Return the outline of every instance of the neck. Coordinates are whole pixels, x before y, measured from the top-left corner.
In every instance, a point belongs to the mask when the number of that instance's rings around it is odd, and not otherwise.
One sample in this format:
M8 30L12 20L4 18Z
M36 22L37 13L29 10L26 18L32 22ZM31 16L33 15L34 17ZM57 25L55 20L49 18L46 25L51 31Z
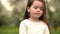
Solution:
M39 22L39 19L35 18L30 18L28 19L34 22Z

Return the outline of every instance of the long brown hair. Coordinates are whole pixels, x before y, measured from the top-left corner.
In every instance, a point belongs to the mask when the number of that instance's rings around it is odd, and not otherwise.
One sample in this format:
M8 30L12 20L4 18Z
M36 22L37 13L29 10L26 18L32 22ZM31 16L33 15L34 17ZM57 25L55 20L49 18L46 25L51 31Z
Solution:
M45 1L43 0L38 0L36 1L41 1L42 2L44 6L43 10L43 14L40 18L39 16L39 20L40 20L44 21L47 25L50 31L50 25L49 27L48 20L46 14L46 8ZM32 7L31 6L35 0L28 0L28 5L27 3L26 11L24 17L24 19L26 19L30 18L29 14L27 10L28 7Z

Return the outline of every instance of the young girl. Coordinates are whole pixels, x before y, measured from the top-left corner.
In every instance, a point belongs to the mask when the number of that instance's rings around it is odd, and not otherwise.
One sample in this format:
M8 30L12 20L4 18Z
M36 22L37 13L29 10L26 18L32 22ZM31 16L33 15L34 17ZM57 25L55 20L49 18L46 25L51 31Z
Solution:
M26 9L24 20L20 23L19 32L19 34L50 34L50 30L49 26L46 15L46 11L45 4L44 0L28 0L28 3Z

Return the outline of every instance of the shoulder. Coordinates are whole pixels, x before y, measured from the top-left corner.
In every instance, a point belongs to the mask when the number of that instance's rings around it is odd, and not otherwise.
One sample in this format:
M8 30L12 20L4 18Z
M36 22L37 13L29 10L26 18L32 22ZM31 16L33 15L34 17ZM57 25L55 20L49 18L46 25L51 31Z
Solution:
M28 20L26 19L24 20L23 20L19 23L22 24L27 24Z
M41 23L44 28L48 28L48 25L43 21L41 21Z

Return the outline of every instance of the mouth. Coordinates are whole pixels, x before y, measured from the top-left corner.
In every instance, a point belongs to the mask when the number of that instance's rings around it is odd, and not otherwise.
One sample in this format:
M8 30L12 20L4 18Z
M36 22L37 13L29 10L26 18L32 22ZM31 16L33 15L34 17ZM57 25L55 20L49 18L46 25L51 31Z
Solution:
M36 16L41 16L43 14L39 13L35 13Z
M40 13L36 13L34 14L40 15Z

